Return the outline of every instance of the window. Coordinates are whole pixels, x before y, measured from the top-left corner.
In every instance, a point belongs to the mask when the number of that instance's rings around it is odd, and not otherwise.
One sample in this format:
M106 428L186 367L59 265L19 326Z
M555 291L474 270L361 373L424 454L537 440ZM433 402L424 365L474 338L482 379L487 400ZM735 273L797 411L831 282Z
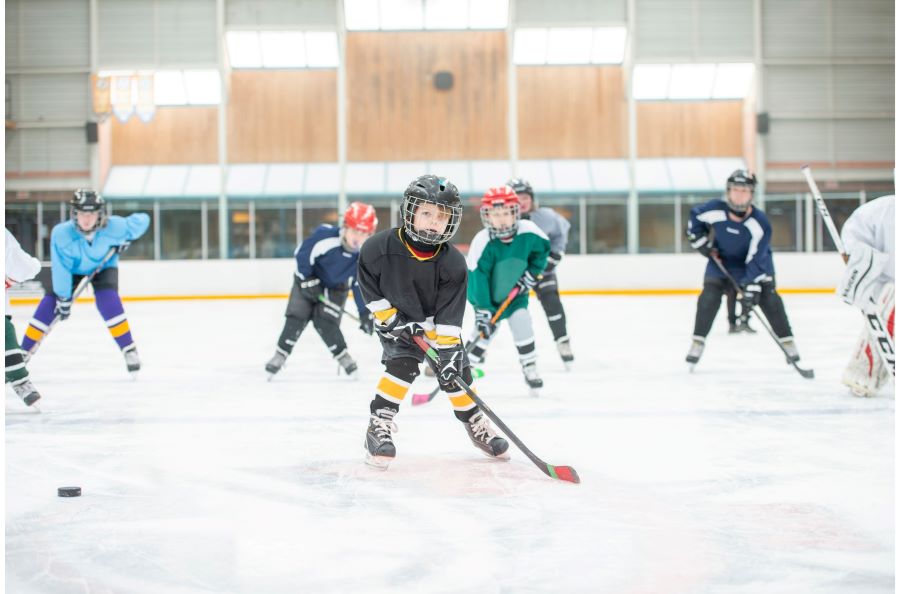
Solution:
M295 201L279 201L277 202L256 202L255 207L255 238L256 248L255 252L257 258L272 258L291 257L298 243L297 232L297 207Z
M207 222L207 236L208 238L207 245L208 253L207 251L208 258L213 259L220 258L219 245L219 212L218 201L211 200L206 202L207 210L206 218Z
M766 198L765 212L772 227L772 236L770 245L773 251L800 251L804 250L803 231L804 206L802 195L791 195L789 196L774 196Z
M641 198L639 202L639 253L673 253L675 249L675 207L673 199L669 197L663 198Z
M50 240L53 227L60 223L69 219L69 208L68 203L44 202L43 207L41 225L38 231L40 240L43 245L43 261L50 261ZM33 255L37 256L37 252Z
M36 250L38 238L37 202L27 203L11 203L7 200L5 209L6 227L19 242L23 250L32 255L36 255ZM49 250L46 257L49 261Z
M201 232L202 216L200 203L171 200L160 203L160 211L161 259L200 259L202 255L202 237Z
M240 259L245 259L250 257L250 206L248 201L230 200L228 206L229 248L229 258Z
M320 225L325 224L338 225L337 199L330 203L324 202L315 202L303 203L303 238L307 237Z
M587 253L591 254L606 253L627 253L627 205L625 197L612 201L592 201L587 204ZM571 233L578 233L578 229L573 227Z

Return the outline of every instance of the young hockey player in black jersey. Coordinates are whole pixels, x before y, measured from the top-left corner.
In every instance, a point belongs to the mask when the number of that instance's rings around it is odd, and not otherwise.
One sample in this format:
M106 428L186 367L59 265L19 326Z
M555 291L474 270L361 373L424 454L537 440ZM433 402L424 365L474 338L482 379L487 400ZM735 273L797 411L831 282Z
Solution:
M756 184L756 176L744 170L737 170L728 177L725 200L716 199L691 209L688 235L692 246L704 257L717 257L741 288L743 309L748 312L754 305L759 305L787 353L790 361L796 362L800 359L781 297L776 291L774 267L770 245L772 230L766 215L751 204ZM698 300L692 345L685 360L693 366L698 362L704 349L705 341L721 303L722 296L731 283L714 262L709 260L706 269L703 289Z
M519 197L521 218L535 223L549 238L551 245L551 250L542 278L534 289L547 317L560 356L567 369L574 359L569 337L567 332L566 315L560 299L556 268L565 254L570 226L569 221L552 209L538 206L531 183L521 178L516 178L508 181L506 185L512 188Z
M409 337L414 334L422 335L439 353L437 377L441 387L448 395L456 416L464 425L473 444L490 457L507 458L507 441L496 435L487 418L470 397L451 378L456 375L471 384L472 374L461 340L461 327L466 304L467 270L464 257L448 242L458 230L462 214L462 204L456 187L446 179L432 175L423 175L413 181L405 191L401 209L403 225L377 234L364 244L359 259L359 283L368 308L374 316L374 326L382 342L385 370L376 387L376 394L370 405L370 416L365 443L368 464L385 469L397 454L391 433L397 429L393 420L419 371L419 366L424 360L424 353Z
M285 315L285 324L278 341L275 354L265 365L270 380L284 365L306 325L311 321L333 356L348 375L355 376L357 365L348 352L345 340L340 328L340 322L348 292L352 288L361 320L361 329L368 334L373 333L372 320L356 282L358 254L362 245L374 232L378 223L374 208L370 205L355 201L345 210L342 226L321 225L295 250L296 268L294 281Z

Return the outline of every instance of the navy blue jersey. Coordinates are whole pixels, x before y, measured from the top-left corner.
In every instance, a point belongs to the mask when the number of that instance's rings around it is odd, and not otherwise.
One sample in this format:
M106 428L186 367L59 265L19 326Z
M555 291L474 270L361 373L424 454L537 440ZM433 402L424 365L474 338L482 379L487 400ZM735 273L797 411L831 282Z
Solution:
M750 215L740 222L735 222L729 218L726 202L720 198L694 207L690 211L689 233L697 236L707 234L712 227L714 234L713 246L717 249L725 267L739 284L764 281L773 278L775 273L770 245L772 232L770 224L764 212L753 205ZM715 264L711 260L707 266L705 275L720 278L724 276Z
M296 276L303 280L317 277L323 286L330 289L351 288L360 314L368 314L357 279L358 254L345 250L340 237L340 228L323 223L313 233L299 245L294 254L297 265Z

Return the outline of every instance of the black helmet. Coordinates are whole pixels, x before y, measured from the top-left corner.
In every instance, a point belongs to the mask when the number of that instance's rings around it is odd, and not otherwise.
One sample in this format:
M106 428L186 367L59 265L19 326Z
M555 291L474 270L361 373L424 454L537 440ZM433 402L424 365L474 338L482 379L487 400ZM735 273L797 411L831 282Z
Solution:
M730 210L740 215L745 213L749 204L741 205L737 205L731 202L729 194L730 189L734 187L744 187L749 188L751 195L751 201L757 182L756 176L747 170L739 169L731 173L727 180L726 187L726 201Z
M106 201L99 193L89 189L76 189L70 202L72 219L74 220L77 212L97 212L99 215L96 223L91 229L85 230L80 227L75 221L75 227L81 234L90 233L106 225L107 221L107 216Z
M463 209L457 188L446 178L428 174L420 176L411 182L405 191L401 209L404 227L407 234L415 241L431 245L438 245L449 241L456 233L460 225ZM436 204L449 213L450 218L446 227L442 233L438 233L431 231L417 231L413 225L415 214L422 203L429 203Z

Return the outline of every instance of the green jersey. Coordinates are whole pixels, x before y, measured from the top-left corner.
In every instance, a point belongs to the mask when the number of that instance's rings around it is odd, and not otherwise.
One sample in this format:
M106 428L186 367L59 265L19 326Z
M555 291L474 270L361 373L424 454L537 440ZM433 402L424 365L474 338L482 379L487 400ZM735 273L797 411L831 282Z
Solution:
M472 239L467 259L469 271L467 297L474 308L496 311L526 270L536 277L544 271L550 250L550 242L547 235L534 223L528 220L519 220L516 233L510 241L491 238L489 229L483 229ZM528 293L517 295L498 320L504 319L520 308L528 307Z

